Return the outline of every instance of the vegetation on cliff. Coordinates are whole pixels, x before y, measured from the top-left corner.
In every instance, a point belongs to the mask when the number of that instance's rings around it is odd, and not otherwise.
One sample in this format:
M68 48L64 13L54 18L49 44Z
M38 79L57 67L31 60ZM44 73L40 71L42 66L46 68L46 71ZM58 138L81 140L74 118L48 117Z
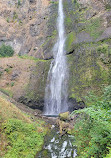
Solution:
M13 56L14 52L13 48L9 45L8 46L3 43L0 48L0 57L9 57Z
M76 141L75 143L77 146L78 157L83 158L83 157L86 158L93 157L98 158L109 157L111 153L109 154L108 154L111 148L111 123L110 125L111 119L111 85L104 89L103 95L100 97L95 96L94 94L90 94L89 97L86 98L88 107L84 109L76 111L75 111L71 114L74 115L77 117L76 122L72 131L72 135L73 133L75 136Z
M43 144L44 138L45 133L46 135L46 131L47 129L43 126L45 125L44 121L34 119L37 121L33 122L30 118L32 116L27 115L22 112L14 105L8 101L4 98L0 96L0 157L9 158L17 158L21 157L22 158L34 158L34 157L38 151L40 151Z

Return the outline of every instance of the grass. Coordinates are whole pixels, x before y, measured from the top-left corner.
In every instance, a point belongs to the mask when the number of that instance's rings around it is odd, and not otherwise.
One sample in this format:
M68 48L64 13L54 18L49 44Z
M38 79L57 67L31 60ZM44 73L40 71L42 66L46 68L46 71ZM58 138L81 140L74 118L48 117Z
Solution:
M12 98L13 96L13 92L10 90L2 88L0 88L0 91L6 95Z
M43 144L44 138L45 135L47 130L44 126L45 124L43 121L39 120L35 121L37 122L32 122L28 116L22 112L13 104L7 101L5 98L1 97L0 98L0 137L1 139L0 144L0 157L9 158L34 158L37 152L41 150Z
M21 56L19 55L18 57L22 59L25 59L34 60L36 63L37 61L46 62L46 60L39 59L32 56L25 55Z

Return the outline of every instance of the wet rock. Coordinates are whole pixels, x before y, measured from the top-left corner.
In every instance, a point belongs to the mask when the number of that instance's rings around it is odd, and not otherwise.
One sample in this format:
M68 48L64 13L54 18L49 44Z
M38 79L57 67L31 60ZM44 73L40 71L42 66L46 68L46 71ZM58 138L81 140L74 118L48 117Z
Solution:
M38 109L42 111L43 111L44 105L44 100L41 99L40 101L40 99L36 101L34 99L30 99L23 96L21 96L18 100L18 102L22 103L33 109Z
M69 98L68 103L68 110L71 112L75 110L82 109L86 106L85 105L84 101L81 101L77 102L77 100L73 98Z
M65 134L67 131L70 125L70 124L65 122L58 119L59 120L56 120L57 125L59 126L60 134Z

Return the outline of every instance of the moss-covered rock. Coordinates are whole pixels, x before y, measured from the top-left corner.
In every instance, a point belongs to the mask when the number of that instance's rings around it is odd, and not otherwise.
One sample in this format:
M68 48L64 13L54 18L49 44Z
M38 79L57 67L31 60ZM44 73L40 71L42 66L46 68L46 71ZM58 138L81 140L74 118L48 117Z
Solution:
M41 110L43 110L44 104L44 97L46 84L48 71L49 71L50 62L52 61L48 60L38 60L36 64L36 67L34 68L30 77L30 79L28 84L25 88L25 95L21 96L18 100L20 100L18 101L25 104L32 108L37 108Z
M60 113L59 116L61 120L69 120L69 112L64 112L66 113Z
M110 28L108 28L104 25L107 19L106 14L104 14L100 11L104 11L105 9L102 2L98 2L100 7L96 8L97 3L90 1L86 2L80 1L80 2L68 0L65 0L64 2L65 20L65 24L67 36L66 43L66 53L73 53L69 55L68 54L69 74L69 97L71 98L75 98L79 101L83 100L85 95L90 91L96 91L97 95L101 93L101 86L107 85L111 82L110 75L110 62L111 64L110 57L111 44L110 39ZM107 16L109 16L108 13Z

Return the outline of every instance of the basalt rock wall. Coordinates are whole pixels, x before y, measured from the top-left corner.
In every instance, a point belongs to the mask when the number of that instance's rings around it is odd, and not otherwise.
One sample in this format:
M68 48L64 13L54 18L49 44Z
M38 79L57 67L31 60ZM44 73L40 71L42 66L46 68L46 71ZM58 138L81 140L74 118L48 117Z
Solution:
M68 94L69 92L69 98L76 98L77 101L84 101L84 96L86 96L89 92L94 91L98 96L101 92L103 87L109 85L111 82L110 78L111 76L110 68L111 68L111 33L111 7L110 2L106 1L103 2L98 0L88 1L90 0L82 0L78 1L74 0L65 0L63 1L64 5L65 19L66 39L66 45L65 50L67 55L69 70L69 89ZM56 8L58 4L54 2L52 6L52 8ZM43 99L45 89L44 85L43 87L44 91L43 89L42 97ZM35 86L35 92L37 92L37 86ZM52 12L55 16L56 18L57 11L56 13ZM56 35L52 38L56 40L56 39ZM48 47L48 43L44 46ZM39 96L40 95L40 91L38 91ZM56 28L55 31L56 33Z

